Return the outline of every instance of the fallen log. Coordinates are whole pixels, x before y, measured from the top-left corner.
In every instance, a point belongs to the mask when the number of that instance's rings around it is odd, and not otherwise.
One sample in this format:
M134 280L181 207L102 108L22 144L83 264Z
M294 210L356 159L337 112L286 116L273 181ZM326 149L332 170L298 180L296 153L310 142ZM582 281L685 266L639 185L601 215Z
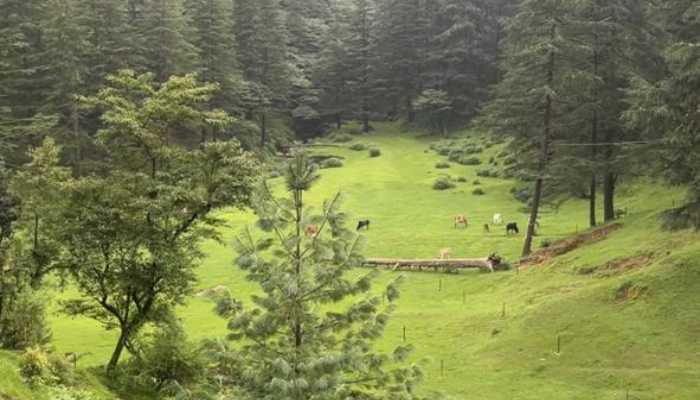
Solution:
M427 269L453 271L464 269L472 269L491 270L491 266L487 258L479 259L397 259L375 258L369 258L364 261L365 266L383 268L388 268L393 270L402 269L415 269L420 270Z

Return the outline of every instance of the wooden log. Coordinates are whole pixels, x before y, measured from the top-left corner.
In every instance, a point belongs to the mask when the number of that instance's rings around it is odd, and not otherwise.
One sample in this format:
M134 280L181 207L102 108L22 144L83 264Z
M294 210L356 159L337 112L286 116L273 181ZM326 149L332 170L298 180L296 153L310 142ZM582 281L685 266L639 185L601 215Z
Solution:
M481 259L402 259L369 258L365 260L365 265L368 266L397 269L404 267L413 268L433 268L437 270L441 268L454 270L459 269L489 269L487 258Z

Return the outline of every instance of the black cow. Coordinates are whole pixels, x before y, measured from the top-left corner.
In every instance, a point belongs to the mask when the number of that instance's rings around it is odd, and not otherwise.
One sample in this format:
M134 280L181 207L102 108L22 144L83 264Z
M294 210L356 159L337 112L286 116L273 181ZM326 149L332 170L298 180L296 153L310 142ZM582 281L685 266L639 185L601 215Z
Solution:
M357 227L357 231L362 230L360 229L364 228L368 230L370 227L370 220L361 220L363 221L359 221Z
M507 234L512 234L510 233L519 234L519 229L517 223L513 222L512 223L508 223L506 229L507 227Z

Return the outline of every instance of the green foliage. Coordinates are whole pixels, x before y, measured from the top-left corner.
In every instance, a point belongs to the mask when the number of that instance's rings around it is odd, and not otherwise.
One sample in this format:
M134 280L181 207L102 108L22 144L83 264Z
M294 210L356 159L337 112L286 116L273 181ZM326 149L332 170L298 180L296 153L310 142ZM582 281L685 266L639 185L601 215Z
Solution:
M434 190L438 190L440 191L452 189L456 187L456 186L450 177L438 177L433 183L432 187Z
M351 142L354 140L353 136L349 135L350 134L336 132L327 137L331 142L338 143L346 143Z
M48 351L38 346L27 348L22 355L19 363L20 369L20 373L27 382L33 385L64 385L73 384L74 376L73 366L63 357Z
M50 326L46 317L46 299L26 287L10 287L6 282L2 289L3 311L0 317L0 348L19 350L34 346L47 344L51 338Z
M413 107L419 112L419 116L424 119L431 130L436 133L446 134L449 117L452 111L452 103L447 92L440 90L427 89L422 92L414 101Z
M124 367L124 371L141 387L154 388L156 392L173 393L180 387L189 387L201 381L205 373L206 367L202 354L192 343L188 342L183 328L176 322L171 321L158 327L155 333L150 334L145 339L139 340L139 353L128 360Z
M482 196L486 194L484 190L480 188L477 188L472 191L472 193L473 195L478 196Z
M382 154L380 149L375 147L376 148L370 148L369 152L369 156L372 158L376 158L381 156L381 154Z
M477 176L485 178L497 178L500 176L499 172L493 169L481 169L476 172Z
M363 143L356 143L352 145L349 148L354 151L364 151L368 149L367 145Z
M440 169L449 169L451 166L451 164L447 162L442 161L437 163L436 162L435 168Z
M321 164L321 168L324 169L335 168L339 168L343 166L343 162L340 159L336 158L331 158L324 160Z
M340 211L340 194L325 202L320 214L313 214L304 201L304 196L318 178L315 167L301 154L290 163L286 178L289 198L275 199L266 187L260 192L260 200L255 202L258 226L264 231L259 239L250 231L245 231L236 239L237 263L250 280L259 284L262 293L254 297L252 306L230 310L229 338L241 340L232 370L236 385L241 388L243 398L285 399L292 398L345 398L360 395L365 399L415 398L414 384L422 376L415 367L404 367L405 347L398 348L393 356L376 353L371 344L381 338L398 294L393 281L382 295L388 302L383 306L380 296L370 292L375 272L352 277L348 274L362 259L363 238L345 227L346 215ZM311 237L304 235L305 226L312 223L320 227L318 234Z
M99 143L109 155L103 175L80 178L66 188L64 195L67 203L62 211L63 228L57 236L66 250L61 254L60 265L69 271L82 297L64 302L63 309L70 314L86 316L99 322L107 329L119 329L119 335L108 369L114 371L123 350L147 323L162 321L176 305L182 304L194 281L194 269L201 256L198 246L203 239L216 239L219 233L212 228L223 222L212 216L213 212L224 207L243 207L250 204L257 167L251 156L243 151L235 141L205 143L195 150L176 144L172 136L175 127L186 126L214 129L225 127L231 119L225 112L204 110L216 89L214 85L199 85L192 76L172 77L160 85L154 84L152 75L137 75L130 71L123 71L109 79L110 84L94 97L83 99L85 103L102 112L103 129L98 134Z

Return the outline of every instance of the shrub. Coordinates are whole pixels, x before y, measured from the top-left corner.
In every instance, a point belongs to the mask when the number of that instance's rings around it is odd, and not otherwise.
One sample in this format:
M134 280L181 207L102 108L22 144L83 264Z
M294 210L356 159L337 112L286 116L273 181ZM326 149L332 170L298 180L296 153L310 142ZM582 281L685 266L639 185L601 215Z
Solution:
M496 163L496 159L494 157L490 157L489 162L489 164L494 164Z
M202 357L192 344L188 342L182 327L174 323L159 328L147 343L143 344L141 356L129 359L126 365L126 371L143 386L154 387L159 392L171 385L187 386L196 383L200 380L205 369L205 363Z
M473 184L477 186L480 185L481 185L481 181L477 179L475 180L474 180Z
M480 159L475 157L471 157L469 158L463 157L457 161L459 164L469 166L479 165L482 163Z
M66 358L57 354L50 353L38 346L35 346L26 350L22 355L19 363L21 376L30 384L46 384L50 385L57 384L72 384L74 380L74 371L72 366Z
M58 386L52 387L49 391L49 395L51 400L91 400L95 399L94 395L90 392L83 390L68 387L64 386Z
M432 187L435 190L448 190L456 187L456 186L452 180L448 177L440 177L435 180Z
M438 162L435 166L435 168L440 169L447 169L451 167L451 166L448 162L444 162Z
M369 151L369 156L372 158L380 157L381 155L381 150L378 148L371 148Z
M354 140L353 136L350 135L346 133L340 133L336 132L328 136L328 138L331 142L340 143L346 143L350 142Z
M481 177L492 178L497 178L499 177L499 173L497 171L489 169L484 169L482 170L478 170L477 172L477 176Z
M463 183L469 182L468 181L466 177L458 177L457 180L458 182Z
M540 247L543 248L548 248L552 246L553 242L551 239L543 239L540 244Z
M522 187L514 187L510 190L514 198L522 203L528 203L531 197L531 190L529 187L525 186L520 186Z
M366 145L362 143L356 143L352 145L349 148L354 151L363 151L367 150L367 145Z
M515 164L516 163L516 159L514 158L508 157L510 158L506 158L503 162L503 165L506 166L510 166Z
M335 158L330 158L323 161L320 166L322 169L339 168L343 166L343 162L339 159Z
M48 327L45 314L45 302L33 292L29 290L25 290L17 295L10 307L6 305L0 323L0 347L8 349L19 350L48 343L51 337L50 329Z
M28 382L32 384L43 383L48 383L51 381L50 366L48 354L41 347L33 347L26 350L22 355L19 363L21 376Z
M481 196L486 194L484 190L480 188L476 188L472 193L474 195Z

